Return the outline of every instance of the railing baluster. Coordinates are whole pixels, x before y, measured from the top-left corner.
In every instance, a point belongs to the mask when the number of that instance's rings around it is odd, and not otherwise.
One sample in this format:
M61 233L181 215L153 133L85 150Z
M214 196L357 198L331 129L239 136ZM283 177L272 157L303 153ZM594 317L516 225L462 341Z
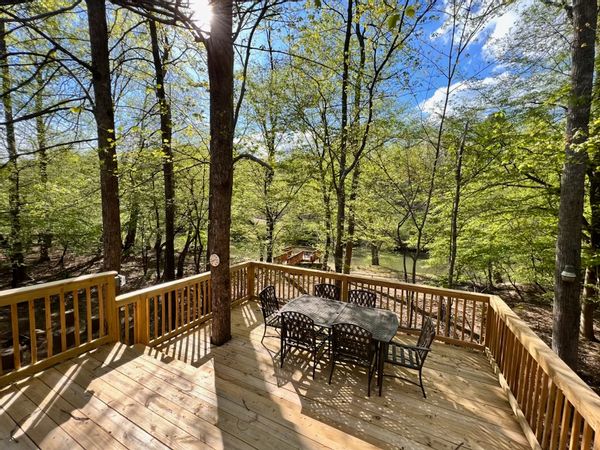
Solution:
M554 407L554 411L550 435L549 448L553 450L556 449L558 441L559 435L559 425L560 425L563 412L563 408L564 396L562 391L558 390Z
M544 424L545 424L548 407L548 396L550 393L550 387L549 378L544 371L542 379L542 386L539 404L539 408L537 412L537 420L535 428L535 432L538 442L542 441L544 430Z
M190 287L185 285L184 289L186 294L187 310L187 322L188 324L192 322L191 311L191 305L192 297L190 291Z
M575 410L571 428L569 443L569 450L575 450L579 447L581 432L582 416Z
M76 289L72 291L73 305L74 327L74 336L75 346L79 347L80 343L80 328L79 305L79 291Z
M463 303L462 312L462 321L461 340L464 340L465 335L466 315L466 307L467 303L466 299L462 299L462 305Z
M544 423L542 433L542 437L540 442L543 448L548 448L551 436L552 428L552 424L554 420L556 401L559 397L559 393L555 384L552 383L550 389L549 395L546 404Z
M61 340L61 350L62 352L66 351L67 346L66 333L66 317L64 291L61 289L59 296L59 307Z
M45 299L45 309L46 339L47 353L47 357L51 357L53 354L53 334L51 316L51 307L50 296L46 294Z
M557 448L565 449L569 435L572 411L572 407L570 403L565 399L562 414L562 420L560 430L560 434Z
M586 422L584 426L582 437L582 441L581 448L585 450L592 450L592 437L593 431L588 422ZM598 437L600 433L596 433L596 439L595 437L594 447L598 447ZM596 450L596 448L593 449Z
M92 311L92 305L90 288L88 286L85 291L86 303L86 324L87 342L91 342L93 340ZM100 300L100 294L101 286L98 286L98 297ZM99 328L103 328L102 321L100 321ZM99 307L102 302L99 301Z
M11 326L12 330L13 352L13 357L15 371L21 368L20 342L19 339L18 313L18 305L15 303L11 305Z
M98 284L97 289L98 310L99 314L98 313L99 321L99 337L102 337L106 335L105 318L105 301L103 292L105 287L108 288L108 284ZM90 306L90 312L89 316L90 320L91 325L91 318L92 312ZM112 305L108 306L112 309ZM111 294L114 295L114 292ZM89 326L92 328L92 325ZM90 289L89 287L86 289Z
M35 364L37 361L37 336L36 331L35 310L34 299L30 299L28 303L28 310L29 324L30 342L31 360L31 364Z
M158 302L157 295L152 296L153 304L153 316L154 320L153 327L153 335L150 337L155 340L158 336Z
M166 325L166 311L167 307L166 302L166 293L167 292L163 291L160 293L161 303L161 336L166 334L165 333L167 332Z

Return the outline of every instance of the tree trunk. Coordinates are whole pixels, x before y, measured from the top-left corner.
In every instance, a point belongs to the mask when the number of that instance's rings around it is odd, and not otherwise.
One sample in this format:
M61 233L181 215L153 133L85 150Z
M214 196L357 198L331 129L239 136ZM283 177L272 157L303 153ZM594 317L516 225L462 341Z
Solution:
M114 113L111 88L109 50L108 45L108 34L106 18L105 0L86 0L88 11L88 21L91 53L92 83L94 94L94 115L97 127L98 143L98 153L100 161L100 178L102 213L104 265L105 270L120 270L122 245L121 240L118 169L116 146Z
M130 207L130 212L129 219L127 223L127 230L125 238L123 245L123 255L128 255L133 248L135 244L137 233L138 224L140 212L139 202L137 198L137 194L133 192L132 197L132 201Z
M39 174L43 192L47 192L48 176L47 170L48 162L48 157L46 147L46 126L43 115L39 114L36 118L36 130L38 150ZM39 236L40 253L39 262L45 262L50 260L49 251L52 241L52 236L49 228L48 209L48 204L45 202L43 207L44 211L44 224ZM42 92L44 84L41 70L36 77L37 87L39 91L35 97L36 109L38 113L43 111L43 99Z
M451 216L450 248L449 255L448 287L452 288L454 285L454 280L457 251L458 223L458 219L462 182L462 172L463 156L465 145L466 136L468 131L468 123L466 123L460 146L458 149L455 172L455 190Z
M185 263L186 259L193 237L193 232L191 228L188 231L188 232L184 246L178 258L177 267L177 273L176 275L178 279L182 278L184 274L185 270Z
M210 213L209 232L209 253L219 258L218 265L215 259L211 265L212 307L213 314L211 343L220 346L231 339L231 323L230 260L230 242L231 204L233 173L233 151L234 119L233 98L234 91L233 76L232 4L232 0L215 0L213 4L213 18L210 38L206 42L210 92L210 140L209 209Z
M150 19L149 24L156 84L155 89L159 109L162 152L163 163L162 165L164 181L165 241L165 259L163 279L169 281L175 279L175 250L174 246L175 234L175 182L173 170L172 131L172 116L170 103L166 97L165 84L166 69L163 62L168 58L168 49L166 47L161 57L158 39L156 22Z
M558 235L556 249L554 315L552 341L553 350L572 368L576 368L578 359L578 343L581 306L580 302L581 282L581 247L584 188L587 158L586 149L581 149L581 144L587 139L590 114L592 84L594 69L594 59L596 12L596 0L574 0L573 5L573 16L574 34L571 51L572 58L571 81L571 89L567 116L565 160L561 182ZM562 280L561 273L567 266L571 266L576 275L576 280Z
M323 165L323 158L319 158L319 171L321 190L323 199L326 233L326 238L325 247L322 260L322 270L328 270L329 259L332 243L332 220L331 199L330 186L327 182L326 178L325 169Z
M11 279L11 286L16 287L26 279L21 231L21 213L20 184L15 130L13 120L12 95L9 93L2 96L6 127L6 146L8 154L9 184L9 214L10 220L9 253L12 274ZM0 62L2 66L2 88L4 92L10 91L12 85L8 60L8 53L6 41L6 29L4 20L0 19Z
M266 263L273 263L274 232L275 222L269 213L266 220Z
M379 256L380 246L381 244L372 243L370 244L371 252L371 265L375 266L379 266L380 265Z
M159 282L161 278L161 269L162 247L162 235L160 225L160 214L156 200L155 196L153 195L153 204L155 216L155 232L156 236L154 246L156 261L156 282ZM152 180L153 188L153 192L154 194L154 180Z
M355 167L353 174L349 202L348 225L345 249L343 273L348 274L350 273L352 258L354 241L355 227L355 203L357 195L360 172L360 162Z
M334 253L335 267L336 272L342 272L344 263L345 219L346 197L345 186L345 182L347 174L346 167L348 135L348 96L349 76L350 54L350 41L352 33L353 17L353 0L348 0L347 5L347 12L344 44L343 49L343 60L341 94L341 108L340 141L339 176L337 182L336 191L337 203L336 226L336 232Z
M594 313L597 307L598 295L598 287L597 289L598 277L597 272L598 266L586 268L584 287L584 298L582 307L581 322L581 333L584 338L592 341L596 341L594 333Z

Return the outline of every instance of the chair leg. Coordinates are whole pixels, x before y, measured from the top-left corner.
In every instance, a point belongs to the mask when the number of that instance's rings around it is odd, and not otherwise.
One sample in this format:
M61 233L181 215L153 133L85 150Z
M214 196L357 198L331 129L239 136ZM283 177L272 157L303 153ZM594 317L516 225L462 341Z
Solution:
M426 394L424 388L422 380L422 369L419 369L419 379L420 385L423 395L424 398L426 398Z
M313 351L313 368L312 375L313 381L315 378L316 367L317 361L317 350Z
M264 326L263 337L262 335L261 344L262 344L265 337L266 335L267 325L265 322Z
M384 343L380 343L379 345L383 349L378 352L378 360L377 365L379 388L379 395L381 398L382 392L383 383L384 375L384 361L385 363L384 349L387 353L387 350Z
M285 345L285 341L282 340L281 347L281 356L280 367L284 367L283 366L285 355L286 348Z
M327 383L331 384L332 376L334 370L335 364L335 360L333 357L331 360L331 368L329 378L329 382Z

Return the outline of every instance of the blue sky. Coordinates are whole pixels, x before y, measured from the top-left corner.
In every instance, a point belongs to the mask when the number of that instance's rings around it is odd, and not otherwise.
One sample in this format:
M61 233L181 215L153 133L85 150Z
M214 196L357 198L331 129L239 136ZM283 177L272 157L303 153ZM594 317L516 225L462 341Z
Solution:
M463 104L476 101L478 89L496 86L504 80L510 71L500 60L502 53L502 45L520 24L523 11L532 4L533 0L519 0L489 18L468 47L461 61L458 72L452 81L451 93L451 104ZM445 87L448 80L441 74L432 76L427 90L419 92L416 96L416 100L422 110L427 114L438 111L445 94ZM449 33L444 28L444 15L442 9L448 5L446 1L440 3L440 19L425 26L425 39L429 39L421 47L422 51L427 51L429 45L441 51L449 47Z

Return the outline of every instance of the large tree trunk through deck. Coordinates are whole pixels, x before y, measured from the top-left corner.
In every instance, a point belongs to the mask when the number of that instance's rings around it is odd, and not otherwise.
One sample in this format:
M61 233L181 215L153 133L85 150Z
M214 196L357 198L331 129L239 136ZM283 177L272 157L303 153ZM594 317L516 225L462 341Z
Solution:
M20 198L18 158L15 131L13 120L12 95L10 93L2 97L6 126L6 143L8 155L9 183L9 214L10 220L9 253L12 273L11 280L11 286L16 287L26 278L23 251L21 236L21 202ZM2 88L3 92L8 92L12 87L10 72L8 61L8 54L6 40L6 29L4 20L0 19L0 62L2 65Z
M150 20L149 25L156 83L155 90L159 108L163 164L165 215L165 260L163 277L165 281L175 280L175 250L174 246L175 234L175 180L173 170L172 135L172 117L170 104L166 96L165 85L165 78L166 70L163 62L169 57L166 49L161 57L158 39L157 27L155 21Z
M554 315L552 341L552 349L572 368L576 368L578 359L578 344L581 306L580 302L581 284L581 247L584 188L587 158L587 150L577 147L587 139L590 114L592 85L594 69L595 26L596 22L596 0L573 0L573 17L574 35L571 50L572 59L571 80L571 89L567 117L565 159L561 181L558 235L556 249ZM560 276L566 265L573 266L576 274L576 281L564 281Z
M210 38L206 41L210 92L210 143L209 208L210 212L209 233L209 254L219 256L219 265L211 265L212 307L213 314L211 343L220 346L231 339L231 325L230 256L231 201L233 178L233 148L234 118L233 95L234 91L233 76L232 4L232 0L215 0L213 4L213 17Z
M91 54L92 76L92 84L94 92L94 115L97 127L98 143L98 153L100 161L100 175L102 214L103 236L104 270L120 270L122 248L119 197L118 169L116 147L114 113L111 90L110 69L106 15L105 0L86 0L88 11L88 19Z

